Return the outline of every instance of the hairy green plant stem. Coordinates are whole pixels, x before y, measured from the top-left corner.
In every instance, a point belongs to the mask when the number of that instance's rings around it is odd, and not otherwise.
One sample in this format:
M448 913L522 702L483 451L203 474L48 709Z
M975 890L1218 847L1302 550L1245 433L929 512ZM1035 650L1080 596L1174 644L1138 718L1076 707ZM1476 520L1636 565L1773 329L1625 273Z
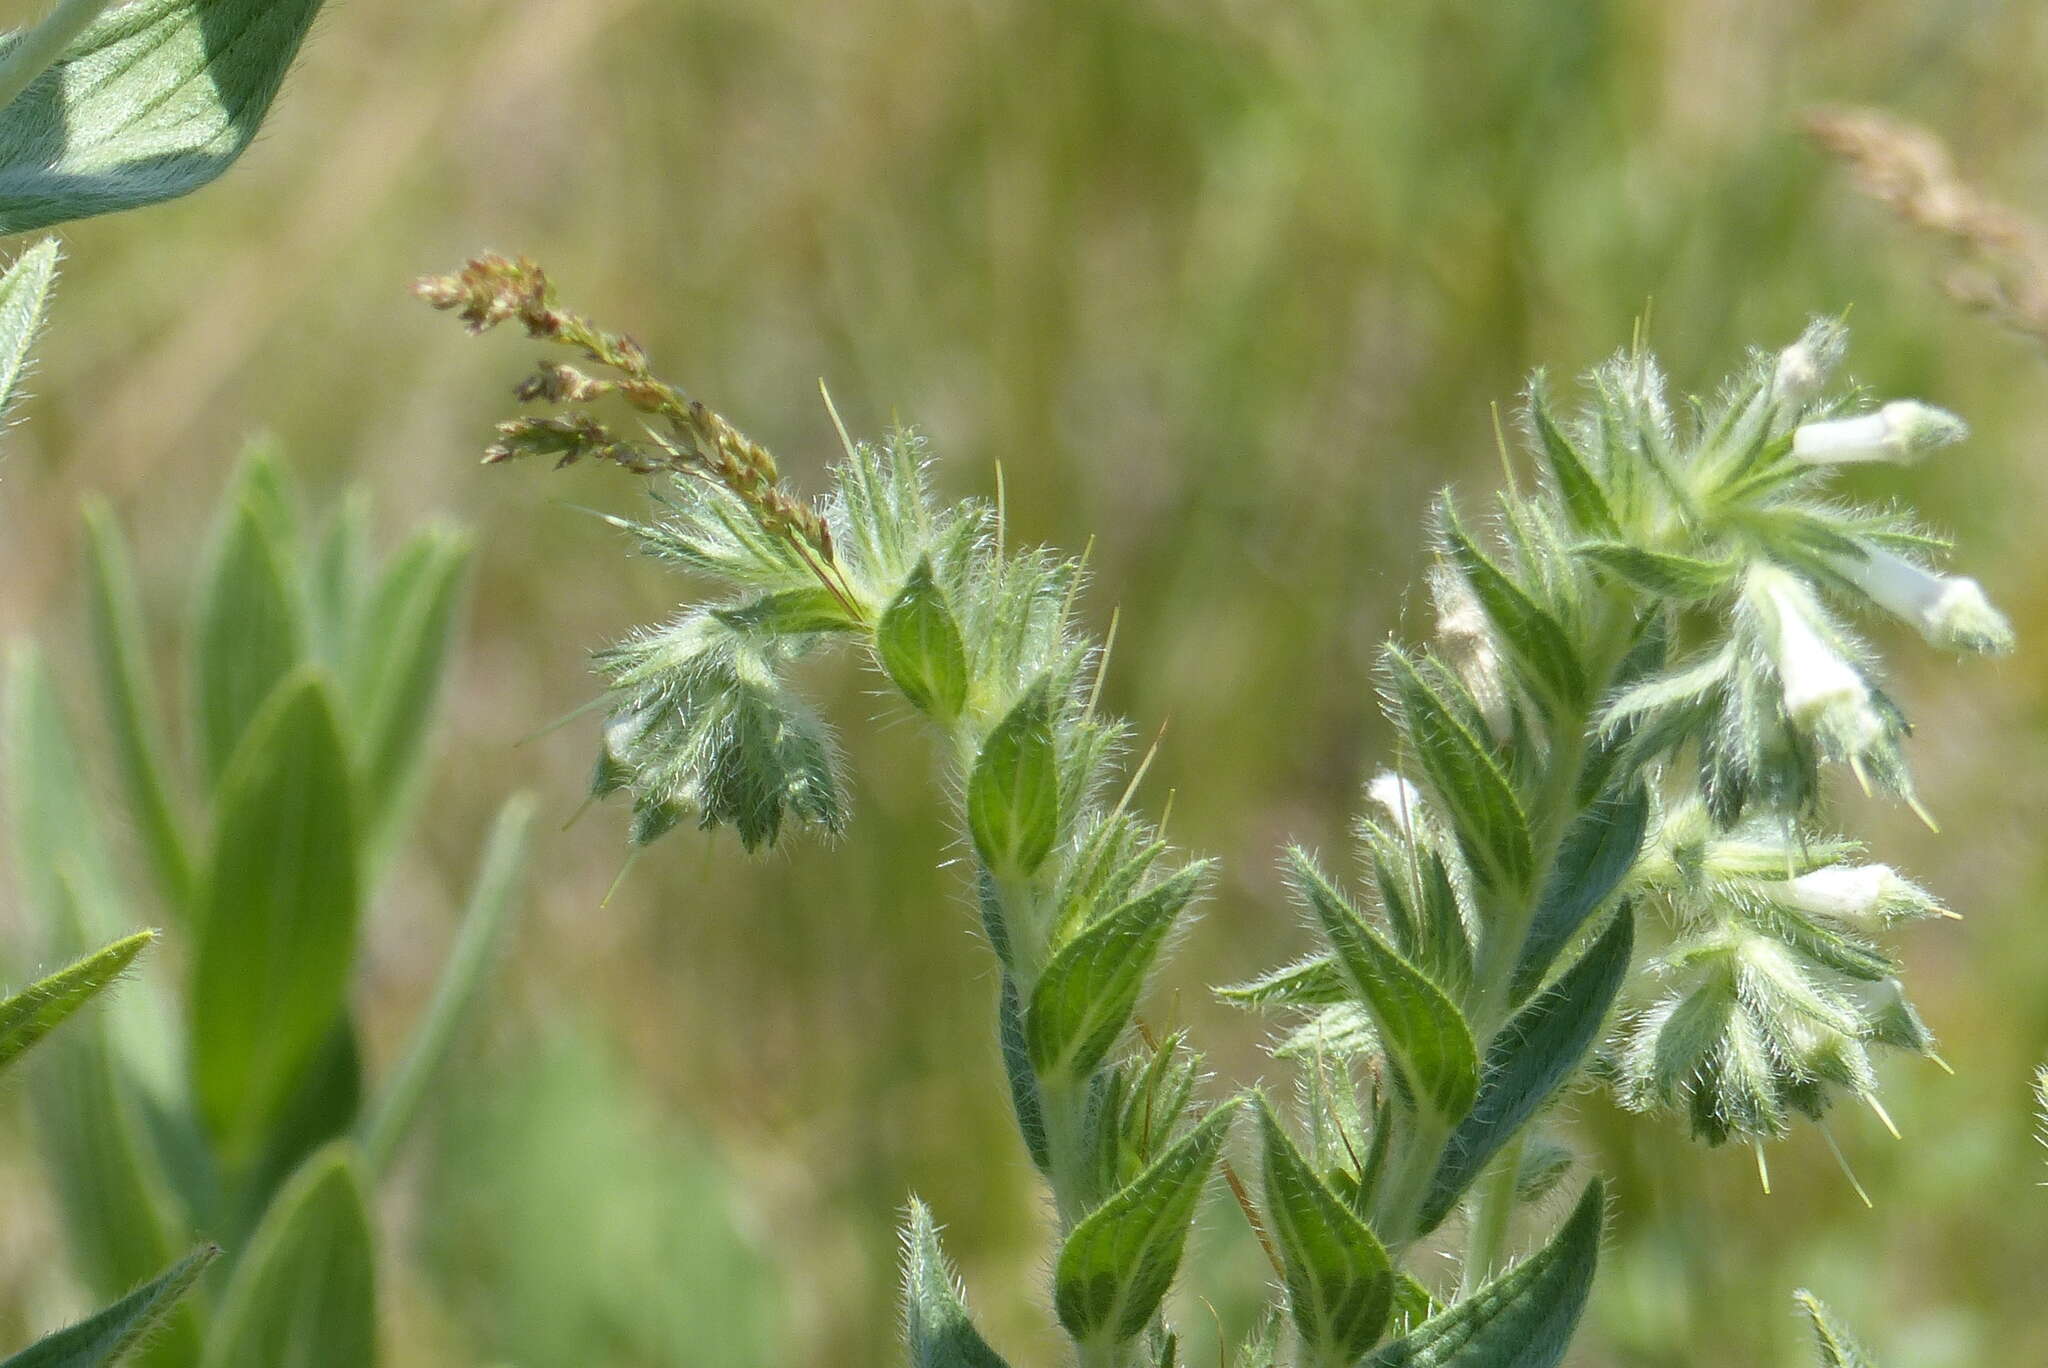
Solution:
M1460 1276L1459 1300L1469 1297L1485 1283L1505 1250L1512 1215L1517 1202L1521 1165L1527 1133L1526 1129L1507 1144L1481 1182L1469 1226Z
M1042 1110L1047 1158L1046 1175L1064 1236L1088 1213L1096 1196L1086 1178L1083 1140L1087 1103L1087 1080L1047 1075L1031 1070ZM1022 1001L1027 1003L1047 960L1048 927L1044 911L1057 865L1049 860L1036 875L1022 881L998 878L977 858L975 862L976 884L981 896L995 905L983 909L984 917L999 920L1006 968ZM951 729L950 742L954 763L962 774L971 773L989 727L964 714Z
M1598 703L1615 685L1636 619L1636 595L1617 586L1594 603L1589 635L1596 645L1588 656L1592 681L1582 705L1556 723L1542 794L1535 813L1537 850L1542 854L1526 889L1482 908L1471 988L1460 1002L1483 1060L1489 1042L1511 1015L1511 980L1568 828L1599 795L1578 799ZM1452 1128L1419 1112L1394 1113L1402 1121L1393 1141L1393 1161L1375 1206L1374 1225L1398 1263L1416 1240L1418 1218ZM1481 1181L1470 1229L1472 1244L1465 1264L1466 1278L1479 1277L1498 1254L1515 1201L1522 1142L1519 1137L1507 1146Z

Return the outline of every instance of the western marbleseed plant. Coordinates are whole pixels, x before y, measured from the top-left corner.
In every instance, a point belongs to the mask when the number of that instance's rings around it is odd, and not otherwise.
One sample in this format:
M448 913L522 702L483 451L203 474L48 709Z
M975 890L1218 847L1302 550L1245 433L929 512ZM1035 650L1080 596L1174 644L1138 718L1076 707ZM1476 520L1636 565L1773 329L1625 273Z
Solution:
M1847 505L1828 491L1841 464L1916 461L1964 435L1957 419L1914 401L1855 411L1822 394L1845 337L1824 321L1779 354L1757 354L1716 398L1673 412L1660 371L1638 346L1593 371L1583 408L1560 413L1539 375L1524 410L1534 476L1519 475L1483 519L1445 495L1434 512L1436 641L1385 648L1378 683L1400 741L1357 826L1369 888L1355 896L1306 849L1285 852L1286 875L1321 942L1313 956L1221 991L1236 1002L1289 1015L1276 1054L1296 1064L1300 1094L1286 1109L1253 1092L1211 1101L1189 1041L1133 1029L1144 984L1209 875L1208 862L1177 857L1135 805L1126 726L1096 706L1108 653L1075 624L1082 565L1048 551L1007 545L998 507L934 502L915 435L846 446L825 500L797 499L765 449L652 373L641 348L563 308L532 262L486 256L418 291L480 332L507 320L576 357L545 361L517 394L562 411L504 422L486 458L606 459L655 479L656 517L616 523L645 551L728 591L599 654L609 711L592 791L629 796L638 846L686 822L735 828L749 850L773 844L793 822L841 831L847 810L829 728L785 681L789 661L831 645L860 649L930 726L951 766L980 918L1000 967L995 1020L1022 1139L1058 1214L1052 1305L1086 1368L1178 1363L1166 1306L1193 1214L1234 1133L1257 1151L1264 1198L1245 1210L1277 1273L1279 1300L1238 1363L1545 1368L1563 1356L1595 1271L1604 1193L1593 1177L1546 1242L1511 1258L1510 1216L1564 1181L1575 1160L1544 1124L1550 1105L1579 1078L1598 1078L1632 1108L1676 1111L1701 1140L1762 1142L1850 1097L1876 1105L1873 1052L1934 1049L1878 936L1890 922L1940 913L1931 896L1819 826L1824 766L1912 803L1902 744L1908 728L1850 620L1874 606L1957 652L2002 651L2010 634L1975 582L1928 569L1943 547L1899 512ZM912 1362L927 1367L1002 1363L970 1323L928 1211L913 1201L906 1236L906 1328ZM1456 1233L1465 1251L1455 1286L1425 1287L1419 1253ZM597 416L602 401L641 415L631 436Z

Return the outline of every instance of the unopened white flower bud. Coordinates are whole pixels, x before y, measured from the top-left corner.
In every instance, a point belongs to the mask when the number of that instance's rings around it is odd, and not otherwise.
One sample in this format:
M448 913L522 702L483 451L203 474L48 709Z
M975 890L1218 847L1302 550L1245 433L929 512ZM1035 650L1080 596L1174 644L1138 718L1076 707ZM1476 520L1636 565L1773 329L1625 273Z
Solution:
M603 728L602 747L607 756L616 759L623 758L641 738L652 719L652 709L640 708L615 714L608 718Z
M1933 451L1965 439L1968 426L1954 414L1918 401L1902 400L1888 403L1872 414L1802 424L1794 431L1793 457L1813 465L1883 462L1906 465L1915 464Z
M1440 648L1472 695L1495 738L1507 737L1511 723L1504 669L1490 623L1475 593L1462 577L1442 566L1430 577L1437 613L1437 637Z
M1795 725L1810 734L1823 734L1851 755L1859 754L1879 739L1883 729L1862 674L1817 631L1812 618L1819 610L1806 589L1784 571L1760 565L1750 571L1750 590L1766 629L1766 643L1781 684L1784 709Z
M1383 771L1374 777L1367 786L1367 799L1386 813L1391 823L1405 837L1414 838L1415 824L1422 805L1422 795L1415 785L1404 777L1392 771Z
M1769 397L1781 414L1790 417L1818 396L1829 374L1839 362L1846 343L1846 332L1837 320L1815 320L1804 332L1799 339L1778 354L1773 372Z
M1792 878L1761 884L1762 891L1773 900L1796 911L1864 926L1932 916L1953 916L1927 892L1885 864L1853 865L1836 863Z
M1832 865L1782 882L1771 890L1780 900L1799 911L1854 922L1870 921L1879 916L1887 901L1906 885L1890 866L1881 864L1859 865Z
M1803 339L1779 352L1773 375L1771 390L1772 399L1783 405L1799 405L1810 401L1819 391L1825 377L1820 358L1814 347Z
M1992 653L2007 651L2012 646L2012 630L2006 618L1989 602L1980 585L1969 577L1937 575L1897 555L1872 547L1863 558L1831 557L1831 565L1879 606L1911 624L1931 643L1947 648Z

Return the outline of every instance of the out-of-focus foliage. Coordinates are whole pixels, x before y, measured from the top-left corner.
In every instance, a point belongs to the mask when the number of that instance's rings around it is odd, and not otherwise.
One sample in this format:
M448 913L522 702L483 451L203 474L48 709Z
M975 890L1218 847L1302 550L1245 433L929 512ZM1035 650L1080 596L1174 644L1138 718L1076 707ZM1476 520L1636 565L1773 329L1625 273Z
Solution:
M997 458L1019 537L1093 548L1092 573L1126 611L1104 706L1172 723L1148 784L1177 789L1176 839L1223 858L1224 879L1177 961L1183 1016L1225 1075L1251 1075L1255 1026L1197 988L1304 950L1271 860L1283 838L1337 849L1366 756L1384 751L1370 669L1424 553L1415 532L1436 485L1492 486L1489 404L1540 362L1568 373L1601 357L1640 314L1682 392L1708 383L1741 344L1852 306L1861 379L1969 414L1977 435L1916 505L1960 539L2024 639L2040 639L2044 465L2017 457L2048 417L2040 356L1951 306L1912 245L1803 142L1798 116L1817 100L1884 105L1943 132L1974 179L2016 206L2048 212L2048 121L2038 101L2048 17L2031 6L1668 4L1276 0L952 5L357 0L328 14L263 139L206 196L66 230L73 271L4 474L5 625L45 629L71 610L77 494L103 489L134 527L153 621L174 621L223 452L260 422L337 485L359 470L385 507L441 507L480 522L474 625L456 669L448 760L425 794L425 840L389 876L458 899L485 818L509 788L580 792L595 724L509 745L595 691L569 649L667 613L675 584L657 567L621 574L605 527L541 508L546 485L479 478L461 457L503 405L489 390L503 357L454 346L402 286L486 239L554 262L598 314L644 320L643 341L808 478L838 449L827 415L787 404L822 374L855 432L914 417L947 455L944 493L987 492ZM946 834L922 750L904 733L848 734L861 841L744 867L732 842L640 860L602 914L616 842L547 836L508 1017L588 1003L662 1113L703 1128L764 1227L811 1232L782 1269L791 1360L878 1365L897 1353L893 1226L912 1188L946 1214L946 1251L972 1286L1031 1285L1041 1274L1025 1156L999 1078L963 890L929 855ZM1794 1363L1811 1348L1782 1291L1812 1285L1893 1362L1944 1368L2048 1358L2027 1268L2041 1253L2025 1082L2048 1034L2048 947L2035 928L2048 689L2027 656L1962 679L1908 650L1890 687L1919 717L1975 712L1907 750L1943 841L1880 809L1852 823L1970 921L1901 937L1922 1012L1957 1072L1883 1070L1904 1145L1844 1114L1834 1132L1880 1209L1864 1213L1813 1134L1774 1156L1770 1197L1741 1152L1696 1153L1589 1098L1575 1128L1620 1212L1582 1334L1587 1361L1649 1366ZM404 1024L428 994L447 927L431 921L373 937L362 983L365 1020ZM400 1263L388 1285L398 1363L461 1360L475 1341L430 1269ZM86 1305L10 1245L7 1343ZM1034 1316L984 1292L973 1305L991 1339L1029 1358ZM848 718L871 682L827 664L813 691ZM1189 1261L1238 1259L1227 1207L1204 1222ZM383 1215L403 1237L426 1219L402 1186ZM1906 486L1882 470L1845 483L1878 499ZM958 1153L1007 1145L1007 1161L965 1169ZM1254 1291L1271 1275L1253 1252L1233 1266ZM594 486L552 496L617 507ZM1219 1299L1233 1343L1253 1327Z
M368 912L418 774L449 651L467 544L447 530L422 529L386 557L346 506L322 528L301 526L293 484L260 445L234 471L203 555L186 651L183 725L166 717L126 538L101 506L88 508L87 619L108 751L78 744L74 710L35 647L19 648L7 669L4 738L11 856L29 920L27 954L78 956L144 910L176 930L182 982L156 976L122 997L118 1013L65 1036L51 1067L32 1074L33 1118L71 1269L102 1299L143 1307L87 1362L110 1362L127 1346L153 1368L257 1368L306 1354L306 1363L351 1368L377 1362L376 1246L366 1199L443 1064L518 890L526 800L506 802L458 940L431 1003L387 1086L365 1074L352 992ZM152 933L136 934L0 1007L21 1047L126 966ZM125 1296L198 1240L225 1268L211 1290L164 1314L208 1259ZM127 878L112 836L132 829L147 877ZM127 803L102 802L93 775L111 767Z
M569 1368L597 1361L625 1368L655 1368L680 1362L711 1368L745 1368L784 1361L773 1273L735 1208L730 1167L686 1126L663 1118L609 1048L573 1019L544 1027L537 1045L491 1059L489 1071L455 1090L423 1199L431 1216L424 1245L428 1267L453 1301L452 1311L476 1327L479 1351L535 1368Z

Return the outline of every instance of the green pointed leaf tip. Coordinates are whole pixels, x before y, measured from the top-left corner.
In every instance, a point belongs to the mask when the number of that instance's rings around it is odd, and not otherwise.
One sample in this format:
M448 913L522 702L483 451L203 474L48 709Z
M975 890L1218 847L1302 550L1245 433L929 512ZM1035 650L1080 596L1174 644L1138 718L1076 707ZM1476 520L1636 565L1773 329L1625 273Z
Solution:
M193 1251L163 1274L85 1320L49 1336L0 1363L0 1368L109 1368L152 1336L221 1250L209 1244Z
M1441 1222L1490 1161L1555 1094L1576 1073L1604 1023L1629 968L1633 949L1633 915L1626 903L1602 935L1573 966L1511 1018L1490 1044L1475 1104L1448 1141L1422 1212L1422 1224L1426 1230Z
M1544 1249L1365 1360L1364 1368L1553 1368L1562 1360L1587 1298L1597 1261L1603 1216L1604 1186L1598 1178L1590 1182L1571 1215Z
M0 417L14 406L22 379L28 367L31 350L42 329L59 256L59 246L55 239L45 239L22 252L0 277Z
M270 1368L283 1363L305 1368L361 1368L376 1361L374 1245L358 1160L351 1146L342 1141L309 1157L274 1199L235 1268L207 1338L203 1368Z
M466 535L431 530L416 535L396 559L375 592L361 623L352 696L367 811L374 821L385 822L404 795L423 752L444 674L471 546Z
M1172 926L1208 877L1211 866L1207 861L1191 864L1086 926L1056 952L1034 988L1025 1024L1032 1061L1044 1077L1084 1078L1108 1053L1129 1022L1147 973Z
M359 907L356 833L350 771L325 674L308 667L282 682L249 729L220 786L214 841L202 888L191 996L193 1081L200 1109L216 1139L232 1158L249 1158L263 1127L343 1008L354 951Z
M272 689L304 657L304 628L296 591L285 570L284 550L254 497L246 492L231 499L213 548L201 593L190 650L195 743L206 782L218 785L232 755Z
M1377 1342L1391 1307L1394 1271L1387 1251L1360 1218L1310 1167L1263 1099L1258 1106L1263 1142L1266 1216L1282 1257L1289 1309L1313 1361L1352 1362Z
M1189 1227L1239 1103L1235 1098L1215 1110L1121 1190L1080 1221L1061 1248L1055 1271L1055 1306L1062 1324L1078 1340L1087 1344L1121 1344L1142 1332L1165 1296L1178 1269Z
M1469 1025L1445 992L1401 956L1357 914L1343 894L1334 888L1306 852L1295 846L1287 852L1289 880L1314 913L1348 978L1371 1012L1385 1049L1417 1101L1446 1124L1454 1124L1469 1111L1478 1088L1479 1064Z
M0 112L0 233L17 233L73 219L140 207L189 193L225 172L252 140L320 6L320 0L140 0L113 9L79 34L60 59ZM22 41L18 33L5 40L9 48Z
M1385 653L1386 667L1403 730L1454 829L1475 878L1487 886L1515 890L1525 888L1533 874L1534 856L1528 820L1509 780L1493 753L1439 688L1448 681L1439 676L1433 683L1402 650L1390 649Z
M1058 759L1051 729L1051 702L1043 682L1026 692L984 741L970 775L967 796L969 826L978 853L991 870L1002 878L1028 878L1047 858L1057 837L1060 816Z
M1446 493L1441 504L1444 539L1449 557L1479 602L1499 641L1520 667L1522 673L1551 703L1570 708L1581 703L1587 687L1584 671L1573 645L1556 618L1483 552L1461 525L1454 505Z
M1874 1362L1864 1348L1841 1326L1827 1306L1806 1289L1795 1292L1795 1301L1807 1315L1815 1335L1819 1368L1875 1368Z
M929 557L920 559L904 586L880 618L876 628L875 649L883 668L914 706L945 722L959 715L968 693L968 665L959 627L934 576Z
M1548 407L1544 378L1540 372L1532 380L1529 392L1529 417L1550 472L1573 522L1583 531L1596 535L1612 535L1618 528L1603 486L1575 446L1557 425Z
M5 1068L56 1026L120 977L143 949L156 939L157 932L148 929L117 941L59 971L34 982L20 992L0 1002L0 1068Z
M119 773L159 890L169 905L182 911L189 905L193 876L188 842L169 780L159 703L149 660L140 596L125 540L106 502L94 497L87 502L83 515L88 544L89 619L97 674Z
M974 1327L963 1303L957 1276L943 1254L937 1229L926 1205L913 1198L903 1235L905 1334L912 1368L1008 1368L1003 1359L990 1348Z

